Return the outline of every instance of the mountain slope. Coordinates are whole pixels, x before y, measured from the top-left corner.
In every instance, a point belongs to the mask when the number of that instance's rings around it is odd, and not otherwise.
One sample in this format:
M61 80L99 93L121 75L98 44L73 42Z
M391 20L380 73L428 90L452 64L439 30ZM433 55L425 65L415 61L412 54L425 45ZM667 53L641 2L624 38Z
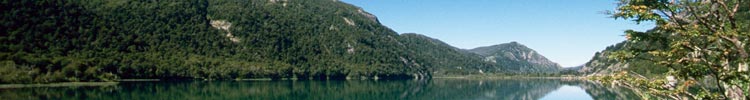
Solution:
M556 63L549 60L547 58L533 50L523 45L516 42L509 43L501 44L491 46L481 47L475 48L468 51L470 51L483 56L485 61L491 62L495 63L500 66L504 66L510 70L521 73L554 73L559 71L562 67Z
M303 79L311 78L322 79L367 78L422 78L431 76L427 68L420 65L415 56L405 51L407 47L398 41L399 35L378 22L377 18L357 7L334 0L183 0L151 1L117 0L22 0L2 2L1 32L9 34L0 34L0 83L39 83L69 81L108 81L131 78L188 79L285 78L295 77Z
M608 74L616 72L621 71L625 68L627 68L628 64L620 62L614 59L610 59L609 57L611 53L621 50L622 48L625 44L624 42L614 45L610 46L601 52L597 52L592 59L581 67L578 71L584 75L599 75Z
M426 65L424 66L429 66L434 75L464 75L471 74L494 73L501 73L506 70L497 66L493 63L483 61L481 56L477 54L451 46L439 40L425 36L420 34L412 33L405 33L401 35L401 41L408 47L411 54L415 54L418 60L425 61Z
M625 71L641 75L648 77L656 77L661 76L667 72L667 68L661 65L656 64L648 59L653 59L647 55L638 55L637 59L630 60L626 61L622 61L615 59L611 57L615 52L624 51L627 49L651 49L661 47L656 45L644 46L640 46L646 44L637 44L622 42L608 47L604 50L596 53L592 59L576 71L580 74L589 76L592 75L606 75L611 74L622 71Z

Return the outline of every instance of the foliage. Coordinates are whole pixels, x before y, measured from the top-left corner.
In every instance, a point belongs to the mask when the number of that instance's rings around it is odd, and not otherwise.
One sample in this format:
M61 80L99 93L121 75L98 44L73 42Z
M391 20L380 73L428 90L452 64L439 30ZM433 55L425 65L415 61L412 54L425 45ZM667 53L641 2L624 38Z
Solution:
M630 73L626 71L620 71L608 75L604 75L588 77L590 80L594 80L601 83L610 85L615 86L623 86L629 88L629 89L639 93L638 95L643 98L656 99L676 99L674 100L691 98L696 99L717 99L720 94L710 93L711 92L716 92L716 90L704 88L711 83L707 82L700 82L693 80L689 80L682 82L678 84L670 84L670 81L664 77L660 77L648 78L635 73Z
M643 42L656 45L663 45L665 48L653 49L631 49L627 51L623 51L615 57L627 60L640 55L646 55L653 56L653 63L660 64L670 68L670 74L678 77L683 83L686 82L708 80L703 76L709 76L715 80L714 85L719 88L718 92L705 91L701 94L722 94L716 98L735 99L750 99L748 84L750 84L750 72L748 72L748 62L750 62L748 43L750 38L750 29L748 21L750 17L748 13L750 2L741 0L621 0L617 10L618 11L610 12L614 18L632 19L636 22L653 21L658 25L653 29L646 32L626 31L628 42L635 43ZM665 90L656 88L656 90Z
M580 74L585 75L602 75L611 74L623 71L630 72L649 78L663 77L668 70L665 66L653 63L654 59L652 55L630 55L633 59L626 61L622 61L615 58L620 55L627 54L629 50L638 49L658 49L663 48L663 46L652 44L650 45L645 42L634 43L632 42L622 42L614 45L609 46L604 50L595 54L590 61L583 65L581 69L577 70Z
M300 0L271 2L267 0L171 0L161 1L139 0L3 0L0 21L0 77L0 83L42 83L72 81L113 81L119 79L144 78L153 78L167 80L202 79L273 78L328 79L363 78L378 77L382 79L394 79L411 78L415 75L430 76L425 67L403 61L420 63L413 54L409 54L398 40L400 36L375 20L360 9L351 5L332 0ZM212 28L211 21L224 20L233 24L227 31ZM232 41L227 35L230 32L241 41ZM355 25L346 24L351 20ZM350 48L355 50L347 52Z

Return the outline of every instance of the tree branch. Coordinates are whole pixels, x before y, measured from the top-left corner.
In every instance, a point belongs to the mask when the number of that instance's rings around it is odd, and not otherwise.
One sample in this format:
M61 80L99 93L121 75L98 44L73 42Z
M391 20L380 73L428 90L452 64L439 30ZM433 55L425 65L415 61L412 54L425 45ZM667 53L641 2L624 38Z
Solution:
M736 30L737 28L737 26L735 22L735 17L734 17L738 9L740 4L741 4L742 0L737 0L739 1L735 2L734 8L733 6L732 9L729 9L729 7L724 0L714 0L714 2L716 2L724 9L727 14L726 18L729 22L731 26L732 30ZM716 16L719 17L721 16Z
M708 25L707 19L706 19L700 15L697 14L695 8L693 7L691 7L690 2L685 2L687 3L682 6L685 6L687 9L689 13L690 11L690 15L694 16L699 21L700 21L699 23L710 30L713 33L717 33L717 30L712 26Z
M657 10L662 13L675 23L681 30L687 30L687 28L685 28L683 23L686 22L685 19L677 17L675 11L674 11L671 9L667 9L667 11L666 12L663 10ZM667 12L669 12L669 13L665 13Z
M734 6L733 10L730 12L728 18L729 16L730 24L731 24L733 29L735 30L738 29L738 25L737 27L735 20L735 15L737 12L741 3L743 3L742 1L744 0L738 0Z
M720 67L717 67L711 62L706 59L704 58L706 57L701 57L701 59L699 59L703 62L706 62L707 65L706 65L709 69L710 75L715 78L715 81L723 97L726 98L728 97L725 92L727 92L726 91L723 86L721 80L722 80L722 76L721 78L720 75L722 72ZM719 66L721 66L720 64ZM718 71L720 72L717 72Z
M734 36L730 37L725 35L719 35L719 37L725 40L730 41L730 43L732 43L734 47L734 49L738 50L739 53L741 58L747 58L749 56L747 52L745 51L744 47L739 39L736 39L738 38Z

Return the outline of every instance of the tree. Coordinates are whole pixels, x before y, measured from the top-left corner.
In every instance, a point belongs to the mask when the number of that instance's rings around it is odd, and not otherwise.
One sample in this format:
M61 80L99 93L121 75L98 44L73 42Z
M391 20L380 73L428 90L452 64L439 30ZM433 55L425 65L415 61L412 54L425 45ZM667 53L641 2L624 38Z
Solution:
M701 82L701 80L713 80L718 89L718 93L714 92L709 92L717 95L718 99L750 99L748 81L750 73L748 72L749 52L748 43L749 35L748 11L750 7L750 1L740 0L620 0L616 11L608 12L615 18L631 19L638 23L650 21L656 23L656 27L648 32L640 32L629 30L625 32L629 42L645 42L659 44L666 44L666 48L654 49L633 49L621 52L623 54L617 57L631 60L636 55L651 55L655 57L651 59L656 63L664 65L670 68L670 74L676 76L681 80L685 80L685 82ZM703 98L699 96L692 96L696 98ZM708 75L710 79L704 78Z

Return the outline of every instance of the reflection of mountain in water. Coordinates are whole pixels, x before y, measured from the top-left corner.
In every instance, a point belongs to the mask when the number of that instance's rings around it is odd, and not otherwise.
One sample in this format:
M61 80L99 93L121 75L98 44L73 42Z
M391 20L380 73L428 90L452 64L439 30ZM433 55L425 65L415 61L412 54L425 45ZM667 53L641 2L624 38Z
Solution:
M163 100L168 99L261 99L265 100L286 99L298 100L312 99L316 100L325 99L383 100L404 99L431 100L447 100L466 99L483 100L492 99L515 100L532 100L541 98L564 85L579 86L584 89L595 99L601 100L624 99L637 99L632 97L636 96L633 92L624 88L608 87L589 82L577 80L537 79L502 79L486 80L464 79L434 79L429 81L414 81L410 80L398 81L281 81L243 81L239 82L231 81L206 82L202 81L186 82L125 82L115 86L99 87L50 87L7 89L0 89L0 97L13 100L18 99L53 99L64 100L87 99L158 99Z
M579 86L585 90L590 95L595 99L598 100L637 100L641 99L639 95L637 94L638 92L632 90L621 86L608 86L601 84L590 82L580 82Z
M452 100L459 99L472 99L483 100L488 99L495 100L493 99L514 100L533 100L538 99L560 87L560 81L555 80L535 79L520 79L486 80L471 80L450 79L446 80L433 80L426 93L420 94L423 96L415 96L419 99L448 99ZM437 98L432 98L433 95ZM462 96L455 96L460 95Z

